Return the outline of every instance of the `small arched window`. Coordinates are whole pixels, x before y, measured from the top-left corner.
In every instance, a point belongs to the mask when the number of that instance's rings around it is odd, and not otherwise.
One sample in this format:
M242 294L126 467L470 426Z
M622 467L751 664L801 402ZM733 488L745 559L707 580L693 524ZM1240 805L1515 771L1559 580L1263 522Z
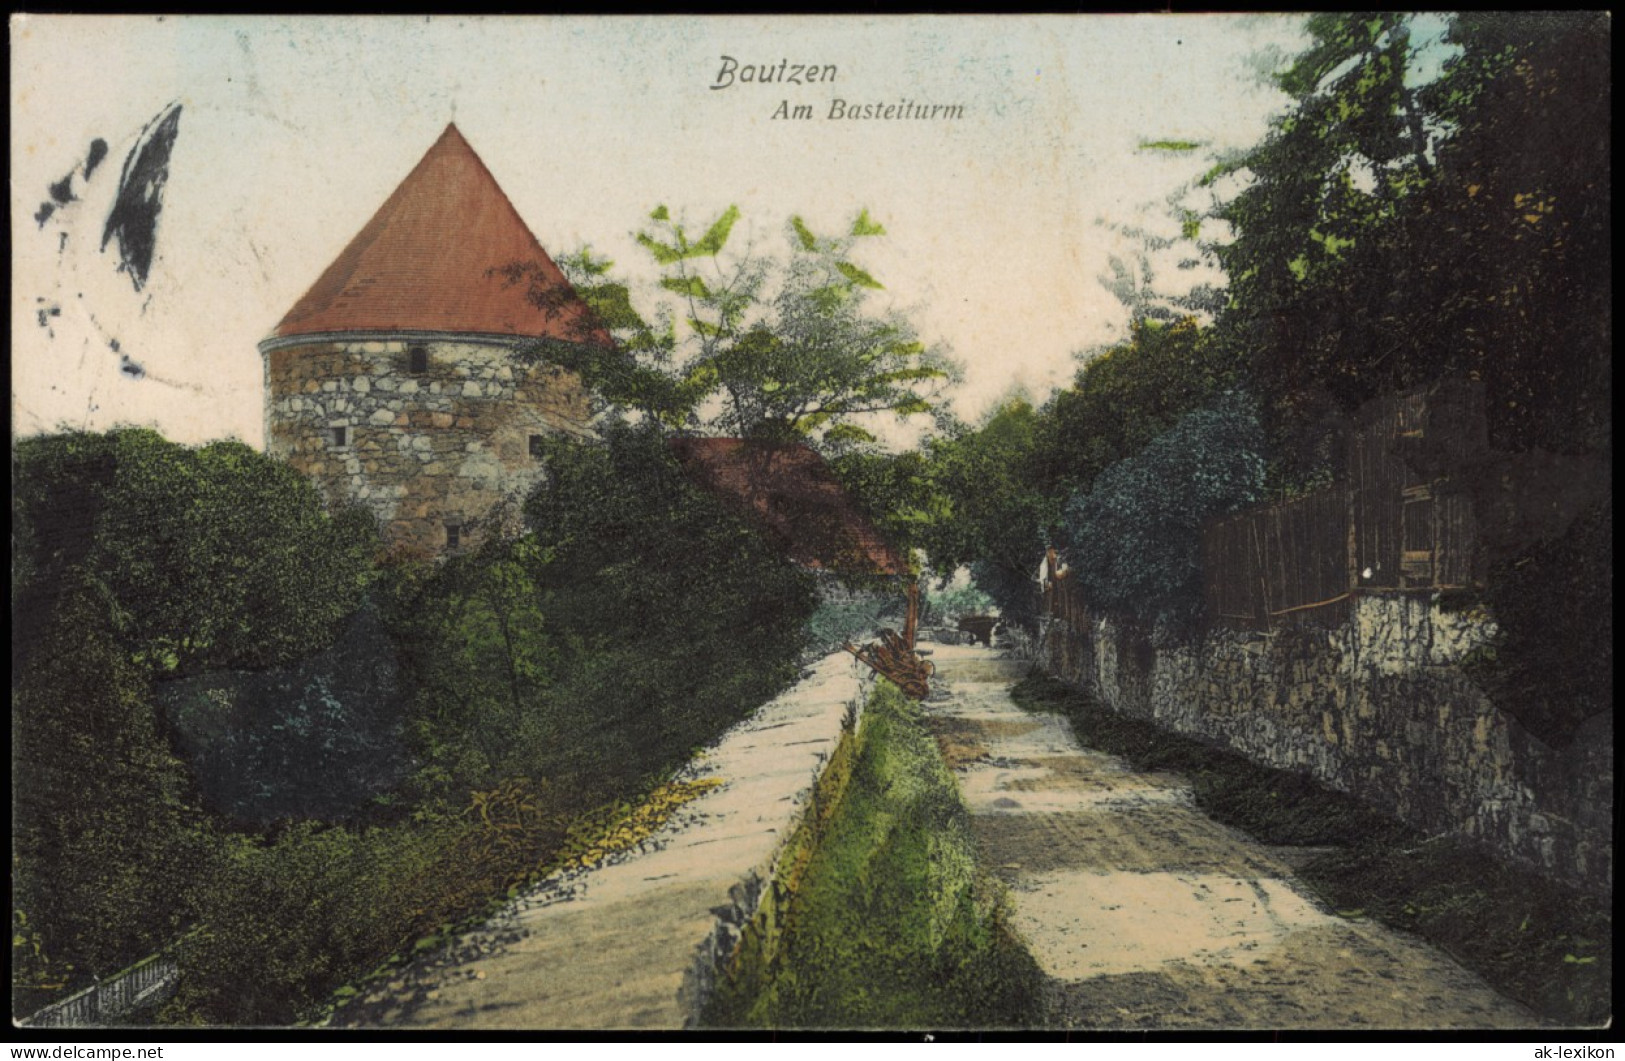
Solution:
M409 372L417 376L428 372L428 354L425 346L411 346L408 351L409 359Z

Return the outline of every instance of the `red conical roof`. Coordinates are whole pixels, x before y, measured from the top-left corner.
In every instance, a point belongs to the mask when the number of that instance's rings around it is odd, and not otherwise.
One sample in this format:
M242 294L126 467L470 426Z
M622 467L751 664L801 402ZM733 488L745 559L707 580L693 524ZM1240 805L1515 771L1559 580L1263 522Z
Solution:
M478 156L452 123L366 225L275 328L276 338L322 333L423 331L504 335L608 342L559 269L535 238ZM536 281L551 293L551 309L537 308L526 295ZM533 270L514 284L503 271L518 264Z

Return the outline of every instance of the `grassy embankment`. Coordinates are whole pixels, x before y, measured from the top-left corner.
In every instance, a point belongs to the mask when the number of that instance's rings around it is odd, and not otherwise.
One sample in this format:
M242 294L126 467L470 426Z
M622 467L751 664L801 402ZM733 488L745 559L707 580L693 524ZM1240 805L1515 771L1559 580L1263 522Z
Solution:
M796 832L780 857L779 872L705 1012L706 1025L788 1028L922 1028L1016 1026L1040 1023L1039 969L1007 926L1006 910L996 884L977 869L968 813L915 704L881 680L869 702L860 727L847 729Z
M1190 780L1198 807L1266 844L1334 847L1300 867L1299 874L1341 917L1372 919L1415 934L1444 949L1506 995L1524 1002L1545 1018L1567 1024L1598 1024L1611 1014L1611 911L1606 901L1564 887L1490 857L1483 849L1450 839L1426 840L1412 829L1302 775L1260 766L1234 753L1109 711L1080 689L1036 673L1016 686L1012 695L1024 709L1065 714L1082 744L1126 758L1136 769L1176 771Z

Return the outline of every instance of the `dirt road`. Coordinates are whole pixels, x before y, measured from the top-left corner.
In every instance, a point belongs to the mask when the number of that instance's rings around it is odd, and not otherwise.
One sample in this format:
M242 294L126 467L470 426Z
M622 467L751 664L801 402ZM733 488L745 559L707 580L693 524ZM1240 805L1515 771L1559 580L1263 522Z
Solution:
M1177 776L1135 772L1116 757L1080 748L1063 717L1024 713L1007 691L1028 667L981 648L932 645L946 698L926 703L929 720L973 814L981 856L1010 889L1017 927L1050 980L1051 1023L1082 1029L1504 1028L1537 1026L1532 1013L1499 995L1444 954L1410 936L1326 909L1291 875L1289 850L1267 848L1203 815Z

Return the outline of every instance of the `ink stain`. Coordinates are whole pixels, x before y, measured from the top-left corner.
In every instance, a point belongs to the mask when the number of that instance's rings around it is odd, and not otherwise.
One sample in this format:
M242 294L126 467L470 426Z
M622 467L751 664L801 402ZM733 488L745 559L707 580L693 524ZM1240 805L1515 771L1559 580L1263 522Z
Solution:
M57 204L47 201L42 203L34 218L42 230L46 222L54 214Z
M182 108L178 103L170 105L148 124L125 160L116 197L104 228L102 250L116 237L120 259L119 270L129 274L136 291L140 291L147 280L154 254L158 217L161 211L163 191L168 178L169 164Z
M64 205L76 199L72 189L73 173L70 172L57 182L49 185L49 193L52 199L59 205Z
M108 152L108 144L103 138L95 138L90 144L84 169L84 179L88 181Z
M143 379L146 374L145 368L125 355L121 355L120 372L133 380Z

